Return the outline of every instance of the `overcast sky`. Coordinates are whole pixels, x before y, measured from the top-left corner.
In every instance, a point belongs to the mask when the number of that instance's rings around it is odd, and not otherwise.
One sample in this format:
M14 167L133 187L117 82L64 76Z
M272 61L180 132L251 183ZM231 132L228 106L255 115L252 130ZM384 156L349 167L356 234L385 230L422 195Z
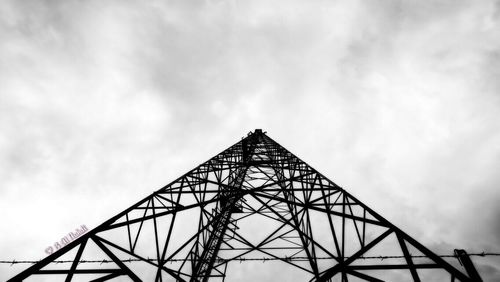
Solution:
M1 221L0 260L43 259L45 248L82 224L94 227L239 140L249 131L261 127L274 139L435 252L450 255L455 247L473 252L500 251L500 2L492 1L184 1L11 1L0 2L0 213ZM491 256L474 260L485 280L500 280L500 261ZM0 280L7 279L28 266L0 265Z

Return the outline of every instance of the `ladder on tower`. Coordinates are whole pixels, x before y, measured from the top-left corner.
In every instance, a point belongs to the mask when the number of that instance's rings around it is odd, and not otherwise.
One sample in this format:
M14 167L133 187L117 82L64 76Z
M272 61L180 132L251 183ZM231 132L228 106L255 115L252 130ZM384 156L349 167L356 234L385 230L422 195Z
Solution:
M222 187L219 209L212 222L210 235L207 242L203 248L202 254L198 256L194 264L193 269L192 282L199 281L207 282L212 270L229 224L233 213L237 212L241 212L241 201L242 192L241 187L244 181L249 165L252 161L252 157L255 149L255 145L260 138L260 134L256 134L245 140L242 146L242 164L234 173L235 177L230 176L229 187Z

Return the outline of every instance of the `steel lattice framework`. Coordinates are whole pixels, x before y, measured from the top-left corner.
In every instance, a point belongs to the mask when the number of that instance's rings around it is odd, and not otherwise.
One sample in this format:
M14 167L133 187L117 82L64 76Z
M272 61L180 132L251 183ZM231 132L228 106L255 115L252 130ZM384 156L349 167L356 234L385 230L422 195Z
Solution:
M45 281L41 277L49 277L47 281L224 281L263 281L265 273L270 281L450 281L474 281L462 272L448 263L281 146L260 130L256 130L240 141L102 224L9 280ZM376 261L363 259L367 256L380 256L400 254L395 258ZM112 260L112 264L78 263L85 261ZM57 259L69 259L73 262L66 265L55 263Z

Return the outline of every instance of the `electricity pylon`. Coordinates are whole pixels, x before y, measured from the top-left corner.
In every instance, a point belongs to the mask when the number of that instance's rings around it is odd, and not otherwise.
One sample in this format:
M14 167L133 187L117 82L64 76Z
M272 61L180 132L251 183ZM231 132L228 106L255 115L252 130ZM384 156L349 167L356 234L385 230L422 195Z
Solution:
M448 263L281 146L260 130L256 130L240 141L82 236L14 277L10 281L28 280L41 281L46 275L52 281L201 281L442 281L477 281ZM69 264L57 263L68 259ZM379 257L384 259L369 259Z

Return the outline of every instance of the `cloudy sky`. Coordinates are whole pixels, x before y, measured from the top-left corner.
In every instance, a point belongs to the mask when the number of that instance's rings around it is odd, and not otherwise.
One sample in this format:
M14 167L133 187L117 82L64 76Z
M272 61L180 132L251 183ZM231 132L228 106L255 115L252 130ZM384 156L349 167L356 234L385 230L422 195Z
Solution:
M224 1L6 1L0 2L0 203L1 225L0 260L41 259L47 246L83 223L92 228L242 138L250 129L263 128L267 134L438 254L451 254L454 248L463 248L471 252L500 251L500 32L500 1ZM485 280L500 279L500 260L490 257L474 259ZM0 265L0 281L12 276L28 265Z

